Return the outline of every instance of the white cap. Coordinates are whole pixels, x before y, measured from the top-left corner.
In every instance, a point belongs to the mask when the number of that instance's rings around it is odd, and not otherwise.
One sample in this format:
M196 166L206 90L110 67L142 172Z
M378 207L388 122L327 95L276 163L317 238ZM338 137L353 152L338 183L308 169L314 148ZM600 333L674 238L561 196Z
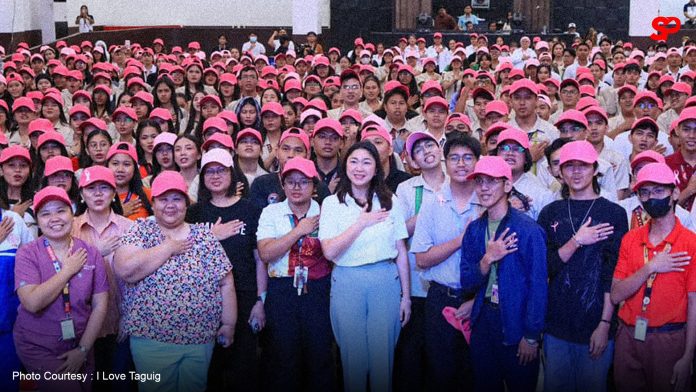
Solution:
M569 23L568 27L569 29L572 28L576 28L576 24L574 23Z

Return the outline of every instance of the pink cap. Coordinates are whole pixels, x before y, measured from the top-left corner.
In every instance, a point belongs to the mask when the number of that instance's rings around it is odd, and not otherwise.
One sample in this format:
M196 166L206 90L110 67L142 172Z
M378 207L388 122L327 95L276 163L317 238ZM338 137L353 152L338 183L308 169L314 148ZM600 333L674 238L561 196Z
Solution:
M67 171L71 173L74 173L72 162L70 158L62 156L55 156L50 158L46 161L45 166L44 176L48 177L58 172Z
M171 121L172 117L171 113L168 109L162 108L156 108L154 109L153 109L149 116L149 119L153 119L155 118L160 119L166 121Z
M52 131L45 132L39 136L37 143L37 149L40 149L45 143L50 142L55 142L65 146L65 140L62 134L54 130L50 130Z
M237 135L236 143L238 146L240 141L243 137L248 136L252 136L256 138L259 142L261 144L263 144L263 138L261 134L256 130L252 128L245 128L240 131Z
M685 94L690 97L692 93L692 87L688 84L684 82L676 82L672 87L668 88L665 92L666 96L673 92L676 92Z
M60 201L70 206L72 205L71 201L64 189L54 186L47 186L36 193L33 199L33 209L35 213L38 213L42 206L47 202L55 200Z
M61 107L64 106L64 102L62 97L60 94L54 93L49 93L45 95L44 95L42 99L41 100L42 103L48 100L51 100L55 102L61 106ZM90 99L91 101L91 96Z
M29 151L25 147L17 145L7 147L0 152L0 164L3 164L12 159L17 157L22 158L26 160L31 163L31 159Z
M651 91L640 91L642 92L638 92L634 98L633 102L633 106L636 106L638 102L645 99L649 99L655 102L660 110L661 109L663 108L662 100L653 92Z
M213 103L220 108L222 108L223 107L221 102L218 96L210 94L205 96L201 98L200 102L199 103L202 107L204 103L211 102Z
M690 120L696 120L696 107L686 107L688 108L683 109L678 118L678 124L680 124L685 121Z
M496 113L505 116L509 115L509 110L505 102L499 100L495 100L487 103L485 107L485 115L488 115L490 113Z
M629 91L635 94L637 94L637 90L634 86L627 84L623 85L625 86L620 87L617 91L617 96L620 97L624 92Z
M221 132L227 132L227 123L222 118L218 117L211 117L207 119L206 119L203 125L202 129L204 132L209 129L212 128L216 129Z
M658 82L659 87L660 86L664 83L669 82L674 83L675 81L674 79L671 75L667 74L666 74L661 76Z
M315 99L310 100L307 104L303 110L305 111L311 109L315 109L318 111L325 113L328 111L326 104L322 99L318 98L313 98Z
M519 129L511 127L508 127L499 134L497 140L497 146L501 145L505 141L511 140L517 143L525 149L529 149L529 136L523 131Z
M147 85L143 80L142 78L138 77L131 77L126 84L127 88L129 89L134 85L138 85L145 89L147 89Z
M311 160L298 156L290 159L286 162L283 168L281 175L283 177L287 174L292 171L298 171L304 175L309 178L317 178L319 177L318 173L314 164Z
M34 132L48 132L55 131L53 124L49 120L42 118L37 119L33 120L29 123L28 129L28 133L30 137Z
M340 116L339 121L342 120L347 117L352 119L356 121L358 124L362 123L362 117L361 113L357 110L353 109L349 109L344 111L343 112Z
M579 75L577 78L578 84L581 84L581 82L586 81L592 82L591 83L593 87L595 84L595 80L592 74L590 74L584 73L586 74Z
M305 131L299 128L294 127L288 129L282 133L279 144L282 144L284 140L293 137L299 138L305 146L307 152L311 151L310 150L310 144L309 137Z
M98 118L92 117L88 119L81 123L79 129L85 130L84 129L88 126L92 126L100 130L105 131L107 130L107 126L104 120Z
M31 99L27 97L20 97L16 99L15 99L12 106L12 111L14 112L20 109L21 108L26 108L34 112L36 111L36 107L32 99Z
M585 96L581 98L580 99L576 105L576 109L582 111L583 111L587 108L593 106L599 106L599 102L593 97L589 96Z
M97 182L104 182L111 186L112 188L116 189L115 179L113 171L104 166L95 165L85 168L82 172L81 177L79 183L79 188L84 188L89 186Z
M423 110L424 113L428 111L431 107L436 106L440 106L445 108L445 110L449 110L449 104L446 99L443 98L439 96L435 96L428 98L427 101L426 100Z
M575 160L590 164L597 162L598 158L598 154L592 144L584 140L579 141L573 141L563 145L559 151L560 157L559 155L560 166L567 162Z
M605 121L608 122L608 116L605 110L601 106L597 105L592 105L594 106L590 106L583 110L583 113L587 119L588 114L594 113L599 115L604 118Z
M282 116L284 115L284 111L281 104L277 102L268 102L263 105L263 106L261 110L261 114L263 117L263 114L269 112L274 114L278 116Z
M405 93L407 97L411 95L410 94L409 91L407 87L397 80L393 80L386 82L384 85L384 90L385 94L386 94L396 89L400 90L404 93Z
M421 140L428 139L435 141L437 143L433 136L428 133L420 131L412 132L408 137L406 141L406 151L412 159L413 148L416 143Z
M526 75L525 74L523 70L515 68L515 69L510 70L508 77L510 79L517 77L521 78L520 80L525 78Z
M526 79L521 79L513 82L510 88L510 93L511 95L520 90L525 89L529 90L532 94L538 95L539 93L537 85L531 80L524 78Z
M675 175L671 168L664 163L650 163L646 165L638 172L636 182L633 188L636 192L640 187L646 183L653 183L667 185L676 185Z
M234 124L239 124L238 119L235 113L231 111L227 110L223 110L216 116L223 119L227 122L230 122Z
M153 199L162 195L170 191L177 191L187 196L188 187L184 178L179 172L168 170L164 170L153 181L151 189L151 195Z
M318 110L314 109L306 109L301 113L300 118L300 124L304 123L309 117L317 117L317 119L321 119L322 117L321 113Z
M636 166L640 163L645 161L661 163L665 164L665 157L661 154L653 150L646 150L636 155L630 162L631 170L635 170Z
M213 148L203 154L201 161L201 168L203 168L207 165L211 163L216 163L228 168L233 166L233 158L231 154L228 150L220 148Z
M286 93L291 90L295 89L296 90L302 90L302 86L300 82L294 78L290 78L285 80L284 86L283 88Z
M121 106L117 108L116 109L112 114L112 119L115 119L119 114L123 114L135 121L137 121L137 115L134 109L129 107Z
M420 88L421 93L424 93L432 89L437 90L441 95L443 94L443 90L441 85L438 81L434 80L430 80L425 82L421 85L421 90Z
M138 162L137 152L135 148L132 144L125 142L120 142L111 146L108 151L107 156L107 160L111 159L114 155L119 154L124 154L129 156L137 166Z
M323 118L318 121L315 126L311 137L315 137L321 130L328 129L333 131L341 137L344 137L344 133L343 128L341 124L338 120L331 118Z
M450 113L446 121L446 126L449 125L454 122L458 121L463 123L468 126L467 127L471 128L471 123L470 118L466 115L462 113L456 112Z
M105 93L106 95L110 96L112 92L111 88L106 85L98 85L93 88L93 93L95 93L101 91ZM90 100L91 102L91 97Z
M203 150L208 150L210 146L214 143L218 143L226 147L226 148L234 150L234 144L232 138L229 134L220 132L216 132L206 140L202 147Z
M574 109L569 109L571 110L566 111L561 114L557 120L554 125L557 127L565 122L571 121L576 122L583 125L587 128L588 124L587 120L583 113L579 111Z
M596 92L594 86L590 85L582 85L579 90L581 96L585 96L594 97Z
M659 127L658 125L652 118L648 117L643 117L635 120L632 125L631 128L632 129L638 128L640 126L647 125L653 129L657 132L659 132Z
M474 171L467 176L469 180L473 179L480 175L486 175L495 178L505 178L511 181L512 179L512 173L511 168L503 158L498 156L482 156L475 165Z
M368 139L368 138L378 136L384 138L389 144L391 146L393 142L391 136L384 127L377 125L371 125L362 130L361 135L361 141Z
M161 133L155 137L154 142L153 149L157 147L160 144L167 144L171 146L174 146L177 136L176 134L169 132L163 132Z

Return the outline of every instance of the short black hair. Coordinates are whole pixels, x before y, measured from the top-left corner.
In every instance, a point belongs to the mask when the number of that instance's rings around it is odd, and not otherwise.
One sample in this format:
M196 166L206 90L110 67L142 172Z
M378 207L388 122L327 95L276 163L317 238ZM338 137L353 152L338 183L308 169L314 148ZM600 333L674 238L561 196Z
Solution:
M565 47L563 54L569 53L572 57L576 57L576 50L571 47L567 47L566 49Z
M315 36L315 37L317 36L316 32L312 31L309 32L305 35L308 36Z
M624 73L632 72L636 72L640 73L641 72L641 68L639 64L632 63L628 63L624 68Z
M573 140L567 138L557 138L549 145L545 148L544 153L545 156L550 166L551 161L550 156L558 150L564 145L568 143Z
M659 134L659 129L652 124L648 122L645 122L640 124L636 127L632 127L629 134L632 135L636 130L641 129L650 129L654 134L656 138Z
M464 147L470 149L478 160L481 154L481 146L480 142L476 139L472 137L462 133L458 132L451 132L446 135L446 140L443 151L446 158L452 149L456 147Z

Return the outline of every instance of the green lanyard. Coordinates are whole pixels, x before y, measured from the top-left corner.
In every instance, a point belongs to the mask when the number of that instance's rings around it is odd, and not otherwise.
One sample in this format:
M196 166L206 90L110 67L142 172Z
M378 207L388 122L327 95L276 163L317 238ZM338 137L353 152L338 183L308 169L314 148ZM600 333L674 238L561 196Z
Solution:
M415 212L416 216L418 214L421 207L423 195L423 191L424 187L421 185L416 187L415 192Z

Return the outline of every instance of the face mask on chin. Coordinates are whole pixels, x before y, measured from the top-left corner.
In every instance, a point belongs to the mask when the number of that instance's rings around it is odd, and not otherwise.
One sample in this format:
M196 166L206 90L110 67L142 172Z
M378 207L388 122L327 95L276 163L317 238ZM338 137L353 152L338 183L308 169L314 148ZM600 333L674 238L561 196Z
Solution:
M651 198L646 201L642 203L643 207L650 217L654 219L660 218L665 216L669 212L672 207L671 202L672 196L670 195L662 199L657 199Z

